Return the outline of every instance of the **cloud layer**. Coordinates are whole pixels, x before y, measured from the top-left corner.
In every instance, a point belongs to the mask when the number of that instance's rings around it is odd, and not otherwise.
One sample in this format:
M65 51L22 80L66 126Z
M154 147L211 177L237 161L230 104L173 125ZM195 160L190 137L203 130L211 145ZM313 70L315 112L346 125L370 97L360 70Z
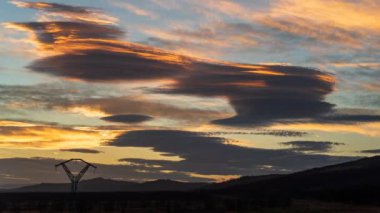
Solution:
M288 142L284 142L280 144L287 146L290 146L292 150L296 151L305 152L327 152L331 150L331 149L335 147L333 146L344 145L343 143L332 142L326 141L292 141Z
M102 117L101 119L106 121L124 123L138 123L151 120L154 118L152 117L147 115L135 114L119 114L117 115L108 116L106 117Z
M126 158L120 160L127 162L136 164L149 166L156 165L163 170L170 170L194 173L204 175L255 175L272 173L298 171L304 169L341 162L351 159L348 157L335 157L324 155L309 155L290 150L283 150L261 149L244 147L228 144L228 139L218 137L208 136L202 133L170 130L143 130L139 131L130 131L118 137L110 142L109 145L124 147L152 147L154 151L163 153L169 156L178 156L184 160L177 161L152 160L140 159L134 159Z
M279 121L286 122L291 119L300 119L316 117L331 111L333 105L324 101L324 96L333 90L334 78L330 75L314 69L298 67L243 64L202 60L165 51L120 40L122 32L117 27L91 23L75 22L31 22L8 24L15 28L29 31L35 35L35 41L39 44L40 48L57 51L58 55L50 56L33 62L28 68L34 71L46 73L72 79L77 79L87 81L129 81L166 80L170 82L168 86L156 92L183 94L202 96L221 97L227 98L237 113L236 117L213 121L217 124L230 125L264 125Z
M102 152L97 150L92 149L80 148L73 148L71 149L60 149L60 151L67 152L76 152L80 153L93 154L97 154Z
M32 40L42 52L49 52L53 55L35 61L28 66L30 70L74 80L102 82L160 81L166 84L163 88L157 89L157 93L192 95L206 97L221 97L227 99L237 114L233 117L214 120L213 124L240 126L263 126L275 123L304 122L356 122L379 121L380 117L369 115L353 115L331 116L334 112L334 104L325 101L325 97L333 91L335 79L331 74L316 69L294 66L246 64L207 60L178 54L159 49L130 42L123 41L123 31L114 25L84 20L75 16L68 18L64 16L64 20L58 21L15 23L8 23L6 26L29 32ZM75 8L65 5L44 3L40 4L17 2L16 6L33 8L50 13L78 13L83 10L89 14L98 11L92 8ZM217 8L222 14L235 15L244 8L225 1L222 6L208 3ZM274 8L270 17L272 21L284 16ZM192 37L204 37L200 34L184 31L177 31L177 33ZM232 25L236 28L251 32L249 26L243 25ZM346 22L336 22L344 29L348 26ZM285 4L291 7L289 11L298 10L293 4ZM233 6L236 10L229 10L227 5ZM241 19L254 18L250 16Z
M24 148L28 147L35 148L61 148L65 147L92 146L98 146L104 139L100 133L92 130L82 130L70 127L63 127L55 125L33 123L16 121L0 120L0 147L9 147Z

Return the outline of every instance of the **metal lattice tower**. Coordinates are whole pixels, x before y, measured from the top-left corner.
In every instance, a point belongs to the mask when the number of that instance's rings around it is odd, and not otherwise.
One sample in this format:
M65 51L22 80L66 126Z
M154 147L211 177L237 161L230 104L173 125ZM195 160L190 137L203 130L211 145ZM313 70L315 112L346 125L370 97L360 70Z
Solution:
M66 161L65 161L55 165L55 168L62 166L62 167L66 173L71 182L71 192L76 192L78 188L78 184L80 180L89 168L89 167L93 167L95 170L97 167L81 159L71 159ZM78 174L73 174L70 170L66 165L68 163L72 161L80 161L86 164Z

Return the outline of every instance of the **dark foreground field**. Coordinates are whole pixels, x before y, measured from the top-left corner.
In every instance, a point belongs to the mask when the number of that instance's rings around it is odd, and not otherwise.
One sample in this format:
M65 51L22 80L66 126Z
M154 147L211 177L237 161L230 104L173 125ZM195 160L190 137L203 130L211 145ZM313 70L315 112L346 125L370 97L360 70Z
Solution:
M282 199L280 203L273 200L266 203L259 203L249 199L237 199L233 197L213 195L205 192L106 192L104 193L79 193L75 194L67 193L6 193L0 194L0 208L1 212L137 212L225 212L251 212L261 206L268 207L272 205L278 207L282 207L289 206L290 203Z
M122 192L117 193L107 192L105 193L79 193L75 194L67 193L6 193L0 194L0 211L3 212L108 212L126 212L130 213L151 212L173 213L188 212L200 213L205 212L272 212L372 212L380 212L380 208L375 205L341 203L311 200L305 200L289 199L284 197L271 199L265 198L261 199L253 198L240 198L233 196L228 196L214 195L202 192L151 192L147 193L143 192L130 193Z

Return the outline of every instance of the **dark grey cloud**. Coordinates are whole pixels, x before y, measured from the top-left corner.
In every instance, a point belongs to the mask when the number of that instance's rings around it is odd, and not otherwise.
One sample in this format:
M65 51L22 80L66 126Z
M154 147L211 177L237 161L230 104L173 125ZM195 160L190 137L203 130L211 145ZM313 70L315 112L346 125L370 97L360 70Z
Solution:
M147 115L137 114L117 114L119 115L114 115L101 118L102 120L114 122L125 123L138 123L148 121L153 119L153 117Z
M46 45L53 44L63 38L71 39L73 43L76 42L76 39L115 39L120 38L124 36L124 32L119 28L115 26L111 25L102 25L94 23L79 22L65 21L53 21L49 22L35 22L15 23L11 23L14 25L21 28L32 31L36 36L37 41L42 44Z
M254 133L256 135L266 135L282 137L302 137L308 134L307 132L296 131L282 130L265 130L267 131L263 131Z
M77 102L87 98L95 96L101 98L109 97L110 87L105 86L97 86L93 85L90 87L86 84L77 83L69 82L55 82L53 83L40 84L32 85L0 85L0 94L1 98L0 103L7 105L11 105L15 103L24 104L25 108L32 107L48 108L52 108L57 105L68 104L72 102ZM115 90L113 87L113 91Z
M200 70L188 77L179 79L174 88L168 89L164 92L206 96L218 96L227 97L230 103L235 110L237 115L233 117L214 121L215 124L245 126L259 126L268 125L275 122L292 122L300 119L315 118L329 112L333 109L334 105L324 101L324 96L331 92L333 88L333 84L332 77L323 72L314 69L298 67L280 66L260 66L247 68L242 65L229 66L225 65L209 64L200 63L195 66Z
M68 12L80 14L87 14L89 15L93 13L93 12L94 11L87 7L75 6L68 5L66 4L52 3L41 1L36 2L24 1L20 1L15 0L13 3L21 7L34 8L32 9L42 10L50 12Z
M296 171L345 161L355 158L349 157L337 157L325 155L307 154L287 149L274 150L270 149L261 149L237 146L229 143L228 139L219 137L211 137L203 133L169 130L141 130L139 131L130 131L109 142L109 145L125 147L148 147L153 149L154 151L163 153L170 156L178 156L184 160L177 161L152 160L140 159L134 159L126 158L120 160L141 165L157 165L166 170L170 170L195 173L206 175L255 175Z
M94 154L103 153L100 151L92 149L80 148L72 148L70 149L60 149L60 151L67 152L74 152L83 153L90 154Z
M34 33L40 49L44 51L48 50L53 51L57 51L61 54L34 61L28 68L34 71L65 77L93 81L141 80L164 78L178 74L185 69L183 63L179 63L181 57L159 50L122 41L124 33L121 29L113 25L102 23L94 12L93 8L75 7L59 4L52 4L48 3L38 4L21 2L18 6L38 9L53 13L57 12L71 12L63 17L64 21L37 22L15 23L10 23L14 28ZM89 18L84 18L76 14L85 15ZM95 22L91 19L95 17ZM164 58L167 60L160 60Z
M24 1L20 0L13 0L9 1L18 7L23 8L31 8L43 12L42 14L45 18L46 16L50 19L56 20L57 19L65 19L78 21L82 22L102 24L113 24L117 22L117 19L111 16L105 15L101 10L91 7L84 7L76 5L70 5L58 3L53 3L41 1L37 2Z
M361 153L372 154L380 154L380 149L373 149L371 150L364 150L360 151Z
M26 67L35 72L40 72L52 75L89 81L109 81L132 80L146 80L172 78L187 70L185 61L190 59L185 57L144 46L122 41L124 33L121 29L113 25L108 25L86 22L64 21L55 21L51 22L39 22L11 23L14 27L34 33L39 44L39 48L43 50L58 51L64 53L48 57L37 60Z
M331 150L331 149L335 147L333 146L344 145L344 143L340 143L327 141L292 141L288 142L284 142L280 144L287 146L290 146L292 150L296 151L305 152L327 152Z
M262 129L264 130L259 130L254 132L252 131L228 131L208 132L207 134L208 136L227 135L266 135L282 137L300 137L304 136L308 134L307 132L296 131L286 130L270 130Z
M99 49L95 49L93 50L83 50L76 53L72 53L44 58L33 62L28 68L34 71L69 78L81 79L81 80L102 82L109 81L145 80L162 79L178 76L185 70L184 65L157 60L153 58L139 56L138 54L144 54L144 50L138 53L128 53L129 49L125 49L125 52L116 52ZM162 55L155 55L158 57L165 57Z

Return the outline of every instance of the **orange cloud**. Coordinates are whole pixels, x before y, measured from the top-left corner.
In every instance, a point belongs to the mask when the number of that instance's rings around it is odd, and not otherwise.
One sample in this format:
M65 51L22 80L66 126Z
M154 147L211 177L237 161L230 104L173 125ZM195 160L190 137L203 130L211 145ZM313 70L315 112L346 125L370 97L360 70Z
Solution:
M216 182L222 182L227 181L232 179L236 179L240 177L242 175L207 175L195 173L185 173L191 177L204 178L211 179L215 181Z
M32 127L37 126L36 124L24 122L18 121L4 120L0 120L0 126L3 127Z
M267 86L266 82L264 81L259 80L255 81L248 81L234 82L224 84L227 85L242 87L253 87L262 88Z
M274 18L279 18L286 19L299 18L303 20L306 20L310 23L317 23L324 24L341 28L348 30L354 30L358 29L367 30L373 30L377 31L380 30L380 22L378 22L380 15L379 13L380 5L379 1L375 0L348 1L340 0L329 1L317 0L310 0L306 1L300 0L279 0L281 1L274 2L270 11L270 15Z
M318 40L330 42L336 42L354 47L362 47L364 38L370 33L380 34L380 23L376 20L380 20L380 3L375 0L347 1L341 0L328 1L318 0L311 0L307 1L299 0L279 0L272 3L269 11L262 14L260 19L263 24L277 29L283 31L298 35L306 36Z
M250 71L246 71L250 73L260 74L267 75L282 76L287 75L284 73L279 72L268 70L254 70Z
M53 126L45 125L23 122L2 120L0 129L0 147L15 148L54 148L93 147L98 146L105 141L115 137L118 133L111 131L98 131L91 129L80 129L65 127Z
M144 16L148 17L152 19L156 17L156 15L150 11L148 11L138 7L126 2L118 1L111 1L111 4L121 8L123 8L131 12L136 15L140 16Z
M229 16L235 18L239 18L239 19L252 21L256 15L252 10L240 4L235 1L229 0L221 0L217 1L211 0L191 0L187 2L193 6L195 10L199 13L203 14L205 17L213 19L219 19L216 15L216 13Z

